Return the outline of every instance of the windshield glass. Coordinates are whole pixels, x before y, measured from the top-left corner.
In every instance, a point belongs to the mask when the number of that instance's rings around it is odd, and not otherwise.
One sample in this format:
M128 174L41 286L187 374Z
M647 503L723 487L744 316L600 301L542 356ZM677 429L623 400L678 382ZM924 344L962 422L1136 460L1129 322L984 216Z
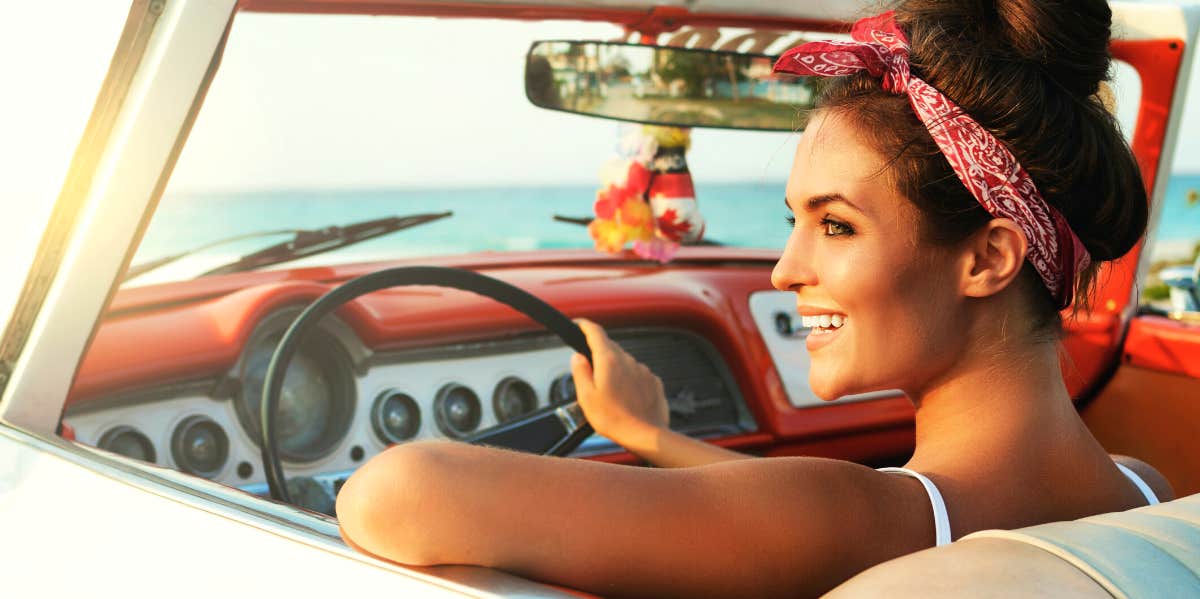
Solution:
M612 24L411 18L325 17L244 13L237 17L223 60L163 197L132 263L137 265L211 244L218 240L263 231L322 228L393 216L452 211L453 216L282 265L274 268L467 253L591 248L594 242L584 226L554 220L555 216L591 219L604 168L610 168L630 124L538 109L524 97L525 54L533 40L550 38L615 39L622 31ZM796 134L789 133L693 129L686 158L705 225L704 240L734 247L782 248L789 230L784 220L784 185ZM129 286L192 278L289 237L252 237L210 247L129 280Z
M613 24L560 21L530 22L491 20L241 13L237 17L218 71L132 265L161 265L125 280L126 287L193 278L229 265L256 251L289 241L291 234L251 235L271 231L318 230L393 217L452 212L451 216L262 268L282 268L483 252L543 251L592 248L595 243L584 224L593 217L598 192L613 179L614 166L630 156L630 131L641 126L537 108L526 98L526 53L534 41L548 39L621 40L624 32ZM780 251L788 237L783 191L798 133L692 129L683 153L703 227L702 243ZM1117 62L1110 100L1126 135L1132 131L1141 86L1132 67ZM567 79L556 70L546 75L560 93L598 86L598 81ZM804 37L793 31L754 51L776 54ZM721 41L745 34L747 30L721 29ZM664 91L685 86L662 80Z

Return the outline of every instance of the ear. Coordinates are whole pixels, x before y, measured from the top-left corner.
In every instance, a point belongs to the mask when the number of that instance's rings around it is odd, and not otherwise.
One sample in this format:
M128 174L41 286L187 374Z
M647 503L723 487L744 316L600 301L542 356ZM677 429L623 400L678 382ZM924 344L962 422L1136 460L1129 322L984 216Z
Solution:
M997 218L990 221L967 240L963 255L964 260L961 283L961 291L965 296L981 298L992 296L1007 288L1020 273L1028 250L1028 242L1023 232L1015 222L1006 218Z

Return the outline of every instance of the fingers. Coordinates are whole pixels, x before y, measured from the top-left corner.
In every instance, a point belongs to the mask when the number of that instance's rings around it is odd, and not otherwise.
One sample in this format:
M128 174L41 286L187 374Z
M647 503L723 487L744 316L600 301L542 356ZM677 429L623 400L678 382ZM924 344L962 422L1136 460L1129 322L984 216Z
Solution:
M600 325L585 319L577 319L576 322L587 339L588 345L592 352L592 375L606 381L608 375L617 359L622 354L620 347L615 344Z
M612 343L607 334L601 326L589 320L580 318L574 321L580 328L583 333L594 355L598 352L602 352L610 350Z
M576 394L589 396L596 386L593 377L592 366L584 356L578 353L572 355L570 367L576 388Z
M585 319L576 319L575 321L585 335L592 353L592 362L589 371L589 381L604 386L615 376L625 377L637 376L643 379L655 377L650 369L640 362L617 343L611 339L600 325Z

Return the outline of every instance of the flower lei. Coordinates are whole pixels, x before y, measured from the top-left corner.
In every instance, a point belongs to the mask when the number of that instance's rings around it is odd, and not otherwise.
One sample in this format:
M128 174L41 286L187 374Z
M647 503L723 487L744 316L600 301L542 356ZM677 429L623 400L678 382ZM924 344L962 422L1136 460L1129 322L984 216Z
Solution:
M694 191L684 156L690 145L690 132L686 129L645 125L626 129L618 149L622 158L608 164L601 172L602 184L593 206L595 217L587 228L599 252L620 253L631 242L634 254L642 258L667 263L682 244L697 241L703 236L704 222L696 205Z

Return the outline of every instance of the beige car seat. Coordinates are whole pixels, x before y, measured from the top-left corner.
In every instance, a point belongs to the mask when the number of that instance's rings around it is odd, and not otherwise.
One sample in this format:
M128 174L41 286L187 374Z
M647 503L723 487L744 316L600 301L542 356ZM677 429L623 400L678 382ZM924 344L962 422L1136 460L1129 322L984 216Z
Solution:
M1067 522L1058 522L1009 531L992 530L973 533L950 545L919 552L881 564L862 573L832 591L830 597L1028 597L1147 598L1200 597L1200 493L1166 503Z

